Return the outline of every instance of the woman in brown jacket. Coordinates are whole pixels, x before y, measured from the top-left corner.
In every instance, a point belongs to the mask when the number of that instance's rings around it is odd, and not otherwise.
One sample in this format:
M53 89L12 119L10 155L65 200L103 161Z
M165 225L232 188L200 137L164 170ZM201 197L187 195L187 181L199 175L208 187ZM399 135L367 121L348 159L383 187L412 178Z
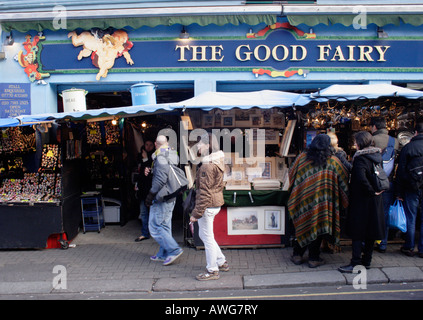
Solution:
M196 199L195 206L190 219L191 222L198 221L199 229L199 238L204 242L207 263L206 272L196 276L196 279L201 281L206 280L215 280L219 279L219 271L228 271L229 267L225 257L222 252L214 237L213 226L214 217L218 214L224 202L222 193L224 186L223 180L224 164L224 153L219 150L217 139L213 134L202 135L200 142L197 145L199 151L203 158L198 168L196 179Z

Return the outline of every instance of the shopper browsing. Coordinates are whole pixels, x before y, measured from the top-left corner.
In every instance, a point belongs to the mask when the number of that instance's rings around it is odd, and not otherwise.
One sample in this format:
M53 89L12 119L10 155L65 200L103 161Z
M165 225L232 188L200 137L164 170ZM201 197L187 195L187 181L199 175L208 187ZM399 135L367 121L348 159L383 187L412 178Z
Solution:
M137 242L142 241L150 238L150 234L148 226L149 220L149 208L145 204L146 195L147 196L152 185L152 176L149 171L146 175L144 170L151 167L153 161L152 156L155 150L154 142L150 140L146 140L141 150L138 168L138 177L136 185L136 190L138 198L140 201L140 217L142 225L141 231L141 235L134 240Z
M172 235L171 225L172 215L175 204L176 196L167 200L158 194L162 195L164 189L167 184L169 179L173 179L171 172L171 166L178 164L178 157L176 151L169 148L166 136L159 135L156 139L155 144L156 150L153 155L153 163L152 168L146 168L145 173L152 171L153 177L152 182L152 186L146 198L145 202L146 206L150 206L149 227L150 234L157 242L160 246L159 250L156 255L149 258L154 261L163 261L163 265L169 265L182 255L183 251L175 240Z
M196 279L201 281L208 280L215 280L219 279L219 270L224 271L229 271L229 266L221 250L214 237L213 224L215 216L219 213L221 207L224 203L223 196L223 191L224 185L223 181L224 163L224 153L218 149L218 142L215 136L211 134L207 134L202 136L200 141L197 145L200 153L203 157L196 176L196 199L195 206L190 219L192 223L198 221L199 229L199 238L203 241L205 249L207 266L206 267L206 272L196 276Z

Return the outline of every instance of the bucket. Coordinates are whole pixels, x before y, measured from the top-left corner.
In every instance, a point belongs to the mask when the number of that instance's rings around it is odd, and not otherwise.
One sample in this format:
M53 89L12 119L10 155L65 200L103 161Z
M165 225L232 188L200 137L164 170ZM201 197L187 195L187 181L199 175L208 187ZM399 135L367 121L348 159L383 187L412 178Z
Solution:
M59 95L62 96L63 102L63 106L64 112L68 112L85 111L86 109L86 101L85 97L88 92L87 90L81 89L72 88L72 89L65 90Z
M139 105L156 104L156 100L155 87L153 84L149 83L140 83L132 86L131 87L132 105Z

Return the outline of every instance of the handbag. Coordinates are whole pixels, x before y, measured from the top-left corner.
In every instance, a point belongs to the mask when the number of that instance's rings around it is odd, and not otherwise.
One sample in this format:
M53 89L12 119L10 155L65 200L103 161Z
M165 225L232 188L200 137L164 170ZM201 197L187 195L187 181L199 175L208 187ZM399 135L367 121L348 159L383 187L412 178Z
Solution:
M182 204L183 212L187 217L190 215L193 210L195 206L196 192L195 188L191 188L188 193L185 199Z
M407 231L407 227L406 218L404 210L402 203L402 201L397 199L398 200L395 200L394 204L390 206L389 213L388 222L388 226L391 228L399 229L401 231L405 233Z

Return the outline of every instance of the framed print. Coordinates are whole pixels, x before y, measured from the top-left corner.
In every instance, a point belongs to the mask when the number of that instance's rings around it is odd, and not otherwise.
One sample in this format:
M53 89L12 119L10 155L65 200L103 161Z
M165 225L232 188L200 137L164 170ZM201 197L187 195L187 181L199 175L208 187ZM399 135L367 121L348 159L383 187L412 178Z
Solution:
M272 110L268 109L269 110L263 110L262 113L262 126L267 127L271 127L272 125Z
M236 208L229 207L227 211L228 231L228 235L236 235L257 234L261 234L258 221L259 219L259 207L250 207Z
M233 115L223 115L222 118L222 127L234 127L235 125L235 116Z
M285 207L281 206L259 206L255 207L227 207L227 225L228 235L246 235L269 234L277 234L281 235L285 234Z
M284 132L280 148L280 156L284 157L288 156L288 154L292 138L294 130L295 130L296 120L289 120Z
M257 127L261 126L259 127L263 126L263 117L260 115L252 115L251 118L251 126Z
M285 234L285 207L281 206L264 206L263 209L263 213L264 225L263 234Z
M221 127L222 123L222 113L218 110L219 111L215 112L214 117L214 127L217 128Z
M203 117L203 126L204 128L208 128L213 127L214 123L214 115L212 114L204 114Z
M266 157L264 160L258 161L258 165L261 169L262 167L262 176L260 177L267 179L271 179L275 178L276 170L275 163L275 159L270 157Z
M238 127L249 127L250 125L250 111L248 110L235 110L235 125Z
M271 115L272 121L272 127L276 128L281 129L285 128L285 115L283 114L276 113Z

